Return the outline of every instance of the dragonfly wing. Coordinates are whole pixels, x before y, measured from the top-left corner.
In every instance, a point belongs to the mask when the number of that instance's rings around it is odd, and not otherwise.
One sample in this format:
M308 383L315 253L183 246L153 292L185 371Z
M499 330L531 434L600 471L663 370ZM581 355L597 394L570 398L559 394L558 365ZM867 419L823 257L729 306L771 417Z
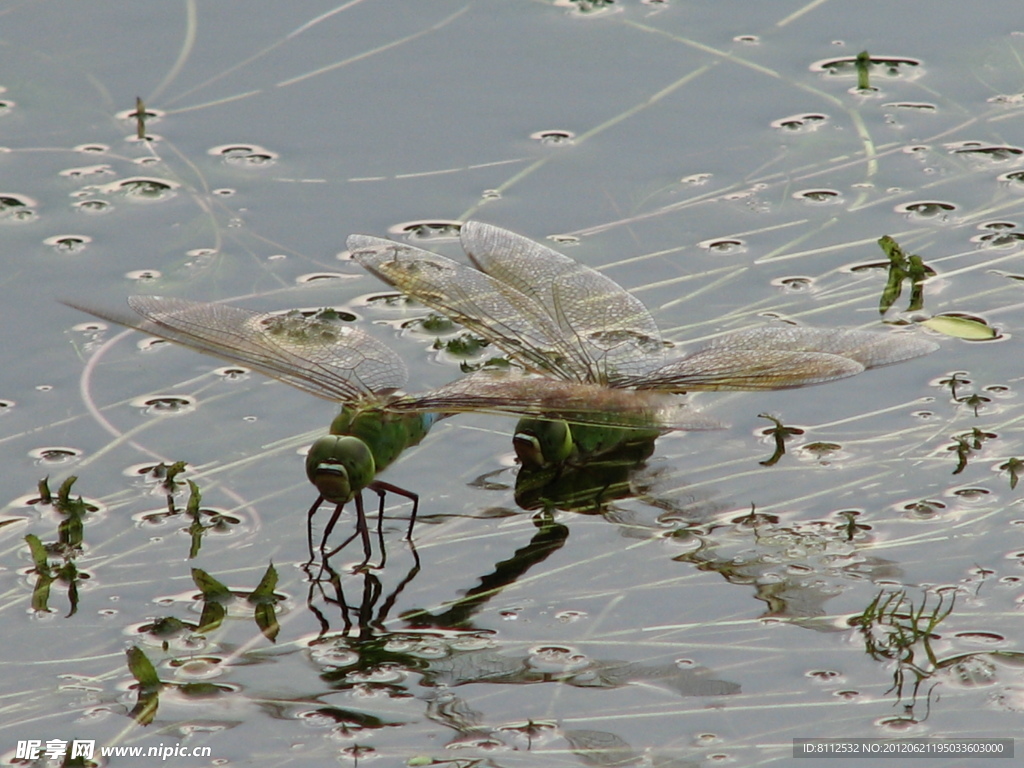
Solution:
M718 429L722 427L719 422L692 409L680 398L667 393L609 388L601 385L511 374L498 374L488 371L482 371L462 378L424 395L397 397L388 403L387 409L397 411L432 411L446 413L472 411L505 415L528 416L591 425L672 430L697 430Z
M836 355L810 352L721 348L707 348L628 381L629 386L645 390L672 392L732 390L773 390L797 387L826 382L855 375L865 370L864 366L854 360Z
M608 277L554 250L508 230L470 220L461 227L460 238L463 248L479 269L531 299L537 308L548 316L565 339L571 340L577 351L575 356L592 370L589 381L604 381L613 374L628 375L647 370L663 361L665 347L656 323L642 302Z
M736 349L740 348L781 350L828 353L855 360L866 368L872 368L893 364L929 354L939 348L938 344L931 340L903 333L881 333L861 330L817 328L787 325L775 325L747 329L722 336L710 343L707 348Z
M927 354L938 348L935 342L902 334L886 334L856 330L810 328L786 325L755 328L728 334L715 340L702 350L643 375L624 381L623 385L677 392L703 390L758 390L791 388L826 382L854 375L866 369L896 363Z
M411 246L372 236L353 235L348 238L347 245L352 257L368 270L389 284L412 296L487 339L530 370L547 373L568 380L586 380L588 373L573 343L564 339L559 329L532 300L511 286L502 283L479 271L439 255Z
M261 313L227 305L153 296L131 296L127 302L136 315L72 303L74 307L108 320L256 370L314 395L331 400L354 401L371 394L400 388L407 380L406 368L397 354L372 337L353 327L293 312L287 314Z

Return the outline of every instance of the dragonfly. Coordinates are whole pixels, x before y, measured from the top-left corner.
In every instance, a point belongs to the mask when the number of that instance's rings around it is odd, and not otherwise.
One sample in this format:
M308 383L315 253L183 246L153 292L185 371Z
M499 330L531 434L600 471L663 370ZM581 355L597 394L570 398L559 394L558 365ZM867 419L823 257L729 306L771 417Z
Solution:
M458 239L472 266L414 246L368 235L352 235L346 243L352 258L384 281L486 339L524 369L556 381L594 384L618 391L655 391L680 394L693 391L786 389L828 382L925 355L939 348L935 342L912 334L819 328L782 324L744 329L718 337L696 352L671 359L655 320L642 302L612 279L552 249L504 228L470 220L461 225ZM528 417L518 423L513 443L523 465L546 466L611 450L624 439L637 439L636 431L611 425L571 427L566 423Z
M372 552L362 495L364 488L379 495L378 531L379 537L386 491L409 497L413 504L407 536L411 538L418 508L418 495L376 478L408 447L418 444L439 419L461 412L474 411L626 427L655 424L662 430L717 428L717 423L690 408L681 398L654 392L618 391L586 382L540 378L515 372L480 371L423 394L406 394L401 391L408 381L408 369L397 353L368 333L341 320L334 310L270 312L262 313L226 304L191 301L178 298L138 295L127 298L129 312L65 302L70 306L107 320L258 371L310 394L341 404L340 414L333 420L328 434L314 441L305 460L306 475L320 495L307 514L307 530L311 561L313 557L313 515L324 501L337 505L321 539L321 554L345 503L355 500L357 531L330 555L359 535L368 564Z

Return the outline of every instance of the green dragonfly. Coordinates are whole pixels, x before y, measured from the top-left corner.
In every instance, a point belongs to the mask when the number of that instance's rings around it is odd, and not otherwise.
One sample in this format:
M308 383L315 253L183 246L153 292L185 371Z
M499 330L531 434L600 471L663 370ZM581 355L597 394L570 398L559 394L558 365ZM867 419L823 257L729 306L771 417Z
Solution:
M373 236L352 235L346 243L353 258L381 279L490 341L521 367L556 381L596 384L612 390L683 392L721 390L774 390L822 383L858 374L864 370L926 355L939 347L935 342L909 334L777 325L743 330L724 335L691 354L669 360L658 326L642 302L611 279L547 247L508 230L470 220L460 227L459 241L475 268L413 246ZM647 435L613 425L570 429L567 424L529 417L519 422L513 442L523 464L542 466L600 454L628 439L643 439Z
M357 530L341 547L359 535L368 561L371 548L361 492L364 488L378 493L382 516L385 491L404 495L413 502L408 535L412 533L419 501L417 495L375 478L406 448L419 443L438 419L458 412L475 411L626 427L655 425L660 429L714 429L719 424L690 409L681 398L660 393L617 390L591 383L535 377L514 372L479 372L418 396L400 393L409 376L401 357L380 341L348 323L340 322L335 311L260 313L229 305L154 296L132 296L127 300L131 313L68 302L70 306L111 321L247 367L319 397L343 404L327 435L313 442L306 459L306 475L321 494L306 516L312 559L312 517L324 500L337 505L322 537L321 552L345 504L355 500Z

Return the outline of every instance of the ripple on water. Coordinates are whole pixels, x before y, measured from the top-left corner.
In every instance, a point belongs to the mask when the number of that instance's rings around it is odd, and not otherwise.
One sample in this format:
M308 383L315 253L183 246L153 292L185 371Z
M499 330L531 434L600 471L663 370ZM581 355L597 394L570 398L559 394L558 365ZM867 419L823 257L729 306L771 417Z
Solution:
M780 130L795 133L807 133L816 131L827 123L829 119L827 115L820 113L800 113L775 120L771 122L771 127Z
M456 220L420 220L398 223L388 228L388 234L403 237L411 241L428 241L449 240L458 238L461 227L461 222Z
M71 463L82 456L82 451L75 448L64 446L49 446L30 450L28 455L35 460L38 465L53 466L65 465Z
M983 165L991 165L1018 161L1024 153L1024 148L1008 145L993 145L975 141L963 141L945 145L947 150L954 155L966 157Z
M747 249L745 241L737 238L714 238L697 243L699 247L713 254L729 256L745 253Z
M530 139L546 146L556 146L561 147L573 145L575 139L575 135L572 131L557 129L545 129L531 134Z
M941 223L946 223L953 212L957 210L957 205L945 201L921 200L897 205L894 210L910 219L925 221L933 221Z
M868 60L869 78L900 79L906 80L914 79L922 73L922 64L920 60L908 57L883 56L871 55ZM824 76L851 79L858 78L858 56L845 56L820 60L810 65L810 70Z
M151 395L133 399L130 404L134 407L140 409L147 415L179 415L191 412L196 408L198 402L195 397L179 395Z
M237 144L228 144L216 146L208 150L208 154L219 158L226 164L234 167L258 169L272 165L279 159L277 154L258 145L239 143Z
M1018 229L1018 225L1014 222L1002 221L993 221L980 224L976 228L982 232L970 238L971 242L985 248L1008 249L1019 248L1024 241L1024 233Z
M795 199L811 205L830 205L842 202L842 197L839 191L831 189L808 189L793 193L792 197Z
M23 195L10 193L0 193L0 223L27 223L33 221L38 217L35 209L37 205L36 201L29 197Z
M44 245L48 246L58 253L63 254L73 254L83 252L92 240L90 236L74 234L50 236L43 241Z

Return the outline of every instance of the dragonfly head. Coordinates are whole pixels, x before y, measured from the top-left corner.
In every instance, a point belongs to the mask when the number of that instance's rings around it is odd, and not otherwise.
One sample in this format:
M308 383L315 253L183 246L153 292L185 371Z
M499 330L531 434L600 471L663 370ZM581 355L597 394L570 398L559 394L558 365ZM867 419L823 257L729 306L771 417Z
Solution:
M313 443L306 457L306 473L310 481L328 502L339 504L346 503L373 481L376 470L374 459L367 445L360 439L350 436L329 435L320 438Z
M573 451L573 438L569 425L563 421L548 421L536 419L521 419L517 425L513 439L513 446L518 457L524 466L534 468L541 468L562 462L569 458Z

